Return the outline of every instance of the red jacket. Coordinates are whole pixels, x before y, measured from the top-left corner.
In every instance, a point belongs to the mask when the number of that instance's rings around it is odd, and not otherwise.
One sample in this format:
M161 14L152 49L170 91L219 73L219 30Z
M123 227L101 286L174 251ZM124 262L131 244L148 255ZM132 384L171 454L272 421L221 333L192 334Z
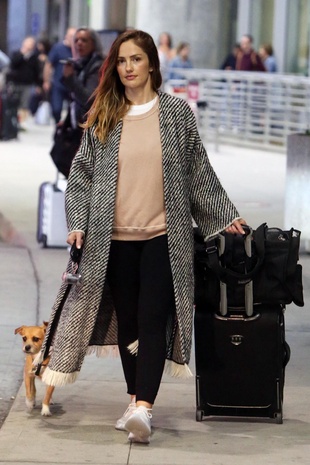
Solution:
M249 53L245 54L244 52L240 51L238 53L236 59L236 70L245 71L266 71L266 70L261 59L257 53L253 50Z

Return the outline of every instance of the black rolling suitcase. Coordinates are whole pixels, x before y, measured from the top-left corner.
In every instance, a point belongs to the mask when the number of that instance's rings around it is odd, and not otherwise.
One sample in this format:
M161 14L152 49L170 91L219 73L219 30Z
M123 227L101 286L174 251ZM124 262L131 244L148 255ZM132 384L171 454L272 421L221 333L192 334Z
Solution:
M285 334L283 309L281 305L269 307L263 306L255 307L252 317L246 316L243 312L230 310L224 318L215 311L209 312L196 307L195 318L196 393L196 418L199 422L206 416L237 416L274 418L277 423L282 423L283 413L283 395L285 367L289 359L289 347L285 341Z
M195 263L196 286L194 327L195 335L196 385L196 416L197 422L208 416L236 416L273 418L278 424L283 422L283 394L285 367L289 360L290 350L285 340L284 314L285 306L281 304L253 304L253 282L248 279L216 283L217 279L211 271L207 274ZM245 274L251 267L251 231L245 238L229 236L229 240L234 240L237 251L229 252L235 257L226 259L227 266L231 265L239 274L243 268ZM208 289L216 288L214 303L209 298L207 306L204 291L204 279L209 277ZM220 253L224 253L224 243L219 245Z
M17 93L12 91L2 91L0 94L0 140L7 140L16 139L18 135L18 111L19 97Z

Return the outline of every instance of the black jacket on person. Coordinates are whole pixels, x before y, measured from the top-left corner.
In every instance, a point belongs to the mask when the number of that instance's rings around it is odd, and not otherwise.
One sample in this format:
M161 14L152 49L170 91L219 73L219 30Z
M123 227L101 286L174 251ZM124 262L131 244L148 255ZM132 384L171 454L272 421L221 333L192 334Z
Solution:
M6 75L6 82L12 82L16 84L30 85L32 84L40 86L42 85L42 78L40 70L40 63L38 57L36 53L34 53L28 57L25 57L20 51L16 51L12 53L10 65L8 71Z
M74 62L75 73L68 77L62 76L61 81L71 94L72 100L69 111L64 121L57 125L54 137L54 143L50 152L52 159L58 170L68 179L72 161L79 147L83 131L79 124L84 122L86 118L86 112L90 109L92 102L90 98L99 82L99 70L104 60L103 56L96 53L93 54L83 59ZM75 121L73 121L72 112L73 107L74 109Z
M71 94L72 101L75 103L75 112L77 123L83 123L85 120L85 115L90 108L92 103L91 96L99 82L99 70L104 60L103 56L95 52L89 56L74 62L74 67L76 71L74 74L68 77L62 77L61 81Z
M232 53L225 58L225 59L220 68L220 69L224 70L228 69L231 70L235 70L236 66L236 56Z

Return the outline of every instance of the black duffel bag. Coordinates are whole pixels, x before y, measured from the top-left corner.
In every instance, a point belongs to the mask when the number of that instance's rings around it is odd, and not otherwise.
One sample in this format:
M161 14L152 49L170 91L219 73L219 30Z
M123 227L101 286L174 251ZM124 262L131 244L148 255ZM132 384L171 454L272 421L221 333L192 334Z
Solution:
M63 174L67 178L68 178L72 162L75 155L80 145L83 130L79 127L74 128L71 124L70 112L68 112L66 118L56 126L56 130L54 136L54 143L50 152L51 157L59 172Z
M220 281L227 283L228 305L233 306L244 306L244 285L253 280L253 303L276 304L286 305L293 302L298 306L303 306L302 267L299 263L300 231L293 228L287 231L276 228L269 228L265 222L252 232L251 253L247 254L244 247L244 240L243 235L222 233L215 239L202 244L202 239L196 231L195 238L195 300L201 304L217 308L220 300ZM224 250L220 250L221 244L225 243Z

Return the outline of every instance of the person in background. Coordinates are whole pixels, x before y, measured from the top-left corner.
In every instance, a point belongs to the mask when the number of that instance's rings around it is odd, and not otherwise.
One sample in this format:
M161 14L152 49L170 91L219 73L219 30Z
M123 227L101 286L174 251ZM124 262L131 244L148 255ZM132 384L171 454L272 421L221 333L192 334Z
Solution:
M220 68L220 69L225 70L235 70L236 68L236 59L237 55L240 50L240 45L239 43L235 43L231 52L225 59L222 64Z
M43 90L50 100L52 110L52 114L56 124L60 121L62 111L64 106L64 102L68 102L70 98L69 93L60 80L63 73L63 65L61 61L72 57L72 45L73 37L77 28L69 27L66 32L65 38L60 42L58 42L52 46L48 54L48 58L45 63L43 71Z
M19 101L19 106L18 116L21 123L27 119L29 115L29 104L31 93L34 86L41 87L42 83L40 68L40 62L36 50L36 41L34 37L28 36L23 41L20 49L14 52L11 57L11 61L6 76L6 83L8 86L12 86L18 95Z
M86 115L89 110L92 103L92 95L99 82L99 71L102 65L104 58L100 36L92 29L84 27L76 29L73 39L73 46L74 54L77 58L74 60L68 60L63 67L63 73L60 81L68 93L70 100L68 111L66 117L57 124L54 139L54 144L50 153L57 168L61 173L68 177L73 159L79 146L83 131L81 124L85 122ZM70 138L66 143L63 137L58 138L59 134L65 134Z
M271 45L272 44L262 44L259 49L259 55L263 62L265 68L267 72L277 72L277 65L276 60L274 56L273 49Z
M42 37L37 40L36 47L38 57L41 65L42 80L43 82L43 73L45 65L48 59L48 55L51 49L51 45L50 40L44 37Z
M243 71L266 71L263 63L259 55L253 48L253 39L251 35L247 34L242 37L240 43L240 50L237 54L236 59L236 70Z
M36 45L36 52L39 60L40 70L40 81L42 84L41 86L37 86L34 88L32 90L29 103L29 108L33 116L36 112L41 101L48 98L43 88L43 74L45 65L48 59L48 54L51 48L51 43L46 37L42 37L37 40Z
M165 364L170 375L184 377L192 376L188 364L190 360L194 296L193 263L193 218L206 239L222 231L243 234L242 219L222 186L211 165L199 134L194 114L186 101L159 91L162 81L157 47L149 33L137 30L123 32L113 43L103 68L100 82L95 92L95 99L89 111L81 144L72 164L66 191L66 212L69 232L67 241L82 251L79 271L83 278L79 285L67 288L66 282L61 286L53 308L41 354L36 363L43 359L46 346L53 339L53 348L50 361L43 375L45 384L62 385L75 381L86 353L104 354L118 345L131 404L116 424L116 429L129 431L128 441L150 443L152 408L157 395ZM67 270L71 270L72 263L69 259Z
M169 74L168 75L169 69L169 65L170 61L174 58L176 54L176 50L172 47L172 36L167 32L163 32L159 35L158 46L158 52L160 63L160 68L163 80L163 84L168 80Z
M189 58L190 52L190 47L189 43L185 42L181 42L177 47L176 52L176 56L170 61L169 66L169 79L181 79L184 77L174 71L174 68L183 68L187 69L189 68L193 68L193 65L191 59Z
M73 46L76 58L75 60L69 60L63 67L63 73L60 81L70 95L71 105L71 117L73 125L79 127L80 124L85 122L86 115L92 103L91 97L99 82L99 71L105 58L103 51L103 47L99 35L92 29L86 27L82 27L77 29L73 37Z

